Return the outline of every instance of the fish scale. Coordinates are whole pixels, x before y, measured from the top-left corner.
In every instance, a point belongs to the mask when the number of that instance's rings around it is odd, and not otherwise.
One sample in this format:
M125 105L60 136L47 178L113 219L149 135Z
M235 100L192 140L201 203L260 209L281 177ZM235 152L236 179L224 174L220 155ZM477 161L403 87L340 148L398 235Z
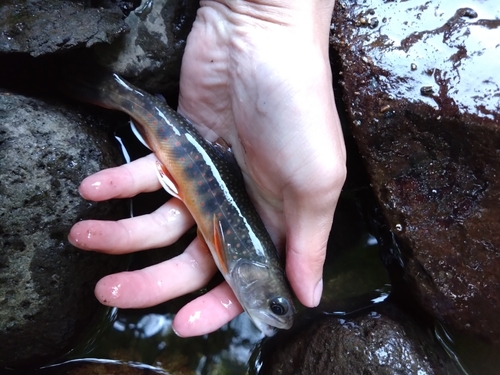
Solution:
M241 174L228 150L225 155L199 134L193 124L155 97L131 85L116 75L99 72L85 78L70 76L63 90L77 99L129 114L139 126L139 130L146 143L166 169L177 188L180 197L196 221L199 233L209 248L218 267L242 306L256 325L267 335L274 334L274 327L287 329L291 327L295 310L283 268L273 243L261 219L246 192Z

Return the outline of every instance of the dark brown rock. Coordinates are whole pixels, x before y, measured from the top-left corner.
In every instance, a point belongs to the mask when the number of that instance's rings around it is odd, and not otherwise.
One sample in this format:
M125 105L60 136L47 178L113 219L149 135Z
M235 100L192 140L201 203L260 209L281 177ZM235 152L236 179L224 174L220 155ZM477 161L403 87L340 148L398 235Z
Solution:
M450 358L439 345L430 331L424 331L409 317L391 305L377 307L377 311L366 312L351 318L326 317L281 344L274 342L273 348L279 347L263 358L263 367L259 375L305 375L318 374L339 375L352 374L375 375L404 375L409 374L432 375L456 375L460 374Z
M105 131L98 126L104 123L93 116L84 117L59 102L32 98L1 91L0 99L0 369L5 366L29 366L60 355L67 351L82 334L86 334L94 319L104 312L93 294L94 285L100 277L117 270L123 265L119 258L96 253L79 251L68 243L67 236L72 225L80 219L88 218L115 219L126 215L123 202L108 202L99 204L86 201L78 195L78 185L84 177L106 167L115 166L119 160L117 148L110 145Z
M362 1L350 0L337 3L334 15L331 43L339 57L344 88L343 95L352 124L352 132L366 163L374 189L401 250L400 258L406 279L412 286L414 295L423 307L440 320L449 324L457 330L496 341L500 340L500 213L500 66L498 38L500 30L500 4L491 2L469 1L470 8L457 8L453 2L429 1L408 2Z
M26 53L35 56L72 49L76 47L89 47L97 43L110 43L118 36L127 31L127 27L123 20L123 14L118 6L108 1L93 1L94 7L88 7L83 4L92 2L82 2L58 0L28 0L24 1L9 0L0 2L0 53L12 53L17 52Z

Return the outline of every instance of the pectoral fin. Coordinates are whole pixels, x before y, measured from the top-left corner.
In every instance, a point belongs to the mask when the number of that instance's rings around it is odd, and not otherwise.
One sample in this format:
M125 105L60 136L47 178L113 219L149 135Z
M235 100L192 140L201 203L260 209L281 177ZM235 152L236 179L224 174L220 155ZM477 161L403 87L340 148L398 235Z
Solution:
M221 224L214 213L213 219L214 239L214 245L216 253L222 272L226 274L228 273L225 247L226 245L224 240L224 236Z
M156 173L159 180L162 186L168 193L177 198L182 200L179 194L179 190L175 182L167 169L161 162L157 160L156 163Z

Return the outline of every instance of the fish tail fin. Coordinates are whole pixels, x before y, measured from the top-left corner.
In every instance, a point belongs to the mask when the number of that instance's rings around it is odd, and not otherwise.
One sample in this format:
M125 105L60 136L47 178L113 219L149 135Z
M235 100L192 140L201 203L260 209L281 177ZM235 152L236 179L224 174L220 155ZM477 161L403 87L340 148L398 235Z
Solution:
M61 80L58 84L60 90L71 98L88 103L100 106L109 109L120 109L120 104L118 101L117 93L119 93L120 85L119 80L123 81L117 75L113 74L108 71L101 68L92 67L88 68L76 65L67 67L63 71Z

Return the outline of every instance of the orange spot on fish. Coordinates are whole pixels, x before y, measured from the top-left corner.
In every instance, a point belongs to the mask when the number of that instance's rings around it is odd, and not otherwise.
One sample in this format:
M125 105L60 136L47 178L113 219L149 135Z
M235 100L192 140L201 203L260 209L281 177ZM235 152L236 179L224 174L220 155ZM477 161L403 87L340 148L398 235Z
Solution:
M183 162L185 159L184 157L181 157L180 160L181 161Z
M202 185L202 181L198 181L197 183L199 187L200 186Z
M226 233L228 235L232 234L231 233L231 230L227 230Z
M178 142L175 142L175 146L178 147L180 146L180 142L176 141Z
M201 202L200 204L203 208L205 206L205 202Z

